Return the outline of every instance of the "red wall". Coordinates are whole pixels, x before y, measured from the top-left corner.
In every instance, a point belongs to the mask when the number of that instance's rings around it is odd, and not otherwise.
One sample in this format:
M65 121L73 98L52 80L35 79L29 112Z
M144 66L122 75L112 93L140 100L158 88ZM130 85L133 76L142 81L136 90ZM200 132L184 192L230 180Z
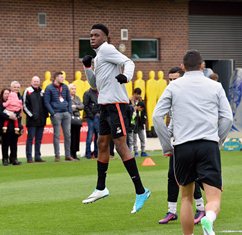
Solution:
M46 69L52 72L62 70L66 72L68 81L72 81L76 70L82 70L82 65L78 57L79 53L79 37L89 37L90 28L95 23L105 23L109 28L112 43L117 47L121 43L120 38L120 29L124 28L128 29L129 35L129 41L123 41L127 49L125 54L130 57L130 38L158 38L160 41L160 60L156 62L136 62L136 70L143 70L145 80L150 70L163 70L166 74L170 67L180 64L184 53L188 47L188 4L186 1L152 0L119 0L121 1L111 0L107 1L99 0L88 1L84 0L38 0L34 1L24 0L0 0L0 7L0 89L10 84L10 81L16 80L20 81L23 87L29 85L31 77L36 74L43 79ZM47 27L42 27L38 26L38 13L47 13Z

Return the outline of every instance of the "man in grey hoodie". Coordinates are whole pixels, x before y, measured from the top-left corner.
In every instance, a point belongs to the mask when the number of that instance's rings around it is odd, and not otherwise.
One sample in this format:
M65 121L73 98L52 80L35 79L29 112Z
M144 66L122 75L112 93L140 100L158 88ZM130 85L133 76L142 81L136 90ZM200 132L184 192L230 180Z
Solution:
M191 50L186 53L183 59L183 63L186 71L184 76L170 83L160 98L155 108L153 115L154 126L162 146L164 156L173 156L174 160L174 167L175 175L181 190L181 210L180 215L183 232L184 235L189 235L193 234L194 225L193 216L193 206L192 206L195 181L199 182L204 189L207 203L205 207L206 216L202 218L201 223L205 235L214 235L213 224L220 210L222 183L219 144L222 144L231 128L233 119L232 112L224 91L220 83L215 82L204 76L201 70L202 58L199 52L195 50ZM168 129L162 120L171 108L174 115L172 119L173 123L174 151L172 146Z
M83 58L84 69L89 83L92 87L97 88L99 93L98 98L98 102L100 105L100 129L98 143L98 162L97 160L98 178L96 188L92 194L87 199L83 200L83 204L94 202L109 195L109 191L106 187L106 174L109 162L109 144L111 139L113 139L116 149L122 160L124 165L132 180L136 191L136 199L131 213L135 213L141 209L150 195L150 191L143 187L135 159L132 155L127 145L126 140L127 113L128 109L129 101L124 83L131 81L134 71L134 63L127 57L121 53L112 45L108 43L109 30L104 24L96 24L92 26L90 34L90 42L91 46L96 52L96 56L94 59L94 71L92 68L92 57L88 55Z

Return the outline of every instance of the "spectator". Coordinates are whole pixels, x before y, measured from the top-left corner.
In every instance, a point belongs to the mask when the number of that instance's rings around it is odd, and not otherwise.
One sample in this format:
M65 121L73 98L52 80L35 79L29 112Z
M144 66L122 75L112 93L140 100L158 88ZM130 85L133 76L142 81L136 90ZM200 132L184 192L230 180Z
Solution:
M77 153L80 149L80 137L81 123L80 110L83 110L84 106L80 99L76 94L76 87L74 84L70 84L69 86L72 103L72 112L71 131L71 157L75 159L76 160L81 160L77 157ZM78 120L78 122L74 122L74 119Z
M26 153L27 163L33 163L32 152L32 146L34 138L35 140L35 147L34 162L45 162L41 157L41 144L43 135L44 127L46 124L46 120L48 113L44 105L44 93L40 86L40 79L38 76L34 76L31 81L31 86L26 88L23 95L24 111L26 115L27 138L26 143Z
M12 81L10 85L10 87L11 91L17 93L17 95L19 99L20 100L22 101L23 100L21 94L20 95L21 84L17 81ZM19 125L20 125L20 132L19 137L23 132L23 127L21 123L22 123L22 116L21 114L17 116Z
M100 106L98 103L98 93L97 89L93 88L90 88L89 90L85 92L83 97L84 109L86 116L88 127L88 129L86 141L86 145L85 158L90 159L92 154L91 147L92 140L94 134L94 151L93 153L95 158L97 157L98 153L98 149L97 142L99 131L100 111Z
M54 130L54 134L53 138L55 157L55 161L58 162L60 161L60 148L59 144L60 138L60 128L61 126L64 136L65 161L71 161L75 160L71 156L70 148L71 140L70 131L71 125L72 103L70 93L67 85L63 84L64 78L62 72L56 72L53 77L53 82L47 86L45 91L44 98L44 103L47 109L51 116L51 120Z
M142 92L140 88L135 88L133 94L133 98L132 96L131 102L134 108L134 113L133 111L131 122L134 126L133 131L129 136L131 152L133 147L135 157L138 157L138 138L136 137L139 137L141 146L141 157L145 157L149 155L145 152L145 143L146 139L145 134L145 126L147 118L145 106L144 102L142 100L141 94Z
M7 101L3 103L3 107L5 107L5 108L4 112L8 114L10 112L14 112L17 118L18 119L14 120L14 130L16 134L20 134L20 127L21 123L19 123L22 110L23 107L22 100L19 99L17 93L11 91L8 97L8 99ZM6 133L8 127L9 121L10 120L5 120L3 124L3 133Z
M218 81L219 79L219 77L217 73L213 73L208 77L211 79L215 81Z
M11 90L6 88L1 91L0 98L0 132L2 129L2 127L4 120L8 120L9 122L8 128L6 132L7 133L2 133L2 162L4 166L6 166L10 164L16 165L20 165L22 163L18 161L17 156L17 145L19 134L16 134L14 128L14 122L17 118L15 113L5 113L4 110L3 103L7 101ZM10 157L9 154L9 148L10 150Z
M206 64L204 60L201 65L201 70L203 71L204 75L204 76L209 77L210 77L211 74L213 74L213 70L210 68L206 68Z
M127 119L127 139L126 141L129 148L132 153L133 150L133 136L135 124L134 120L132 120L132 118L134 111L134 107L131 102L131 101L130 99L129 105L127 109L126 117Z

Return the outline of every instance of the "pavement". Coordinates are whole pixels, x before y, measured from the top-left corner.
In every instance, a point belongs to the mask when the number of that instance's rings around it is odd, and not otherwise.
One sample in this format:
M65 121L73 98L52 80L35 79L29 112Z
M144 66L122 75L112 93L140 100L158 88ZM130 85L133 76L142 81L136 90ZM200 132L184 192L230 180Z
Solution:
M146 138L146 150L148 151L157 150L161 150L161 146L158 138ZM54 151L53 144L42 144L41 147L41 152L43 157L48 156L54 156ZM26 158L25 151L25 145L18 145L18 158ZM80 157L84 157L85 155L85 142L80 142L80 152L77 153L77 156ZM64 144L62 143L60 143L60 151L61 155L64 155ZM0 159L2 159L2 154L0 150ZM230 134L229 138L233 138L234 136ZM138 138L138 145L140 149L140 143ZM236 135L236 137L240 137L242 136L238 136ZM242 143L242 138L240 138L240 139ZM34 150L34 145L33 147L33 152ZM93 150L93 146L92 144L92 148ZM228 139L227 137L226 142Z
M146 141L146 150L161 150L160 142L159 142L158 138L147 138ZM42 144L41 147L41 151L42 157L49 156L54 156L54 149L53 144ZM25 145L18 145L18 158L24 158L26 157L25 152ZM85 154L85 142L80 142L80 152L78 152L77 156L79 157L83 157ZM60 143L60 154L63 155L64 155L64 144L62 143ZM0 159L2 159L2 154L0 150ZM33 152L34 150L34 145L33 147ZM139 142L138 145L139 146L140 146Z

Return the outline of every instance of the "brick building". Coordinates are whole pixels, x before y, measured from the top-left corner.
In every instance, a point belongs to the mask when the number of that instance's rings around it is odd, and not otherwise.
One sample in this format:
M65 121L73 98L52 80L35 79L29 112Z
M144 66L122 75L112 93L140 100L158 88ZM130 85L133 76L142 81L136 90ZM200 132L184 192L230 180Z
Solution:
M79 42L80 38L88 39L91 26L95 23L103 23L109 26L111 41L118 49L121 45L126 48L124 54L131 58L131 44L133 39L153 39L157 40L158 47L156 60L135 60L136 70L142 70L146 80L150 70L158 71L163 70L166 74L170 67L181 63L184 52L190 47L194 47L200 50L206 59L215 61L219 59L236 59L238 65L242 65L242 27L241 23L242 17L242 0L227 1L167 0L80 0L0 0L0 89L9 85L10 81L15 80L20 81L23 87L27 86L32 76L36 74L43 79L45 71L49 70L52 73L59 70L65 70L69 82L73 81L75 72L79 70L83 71L79 55ZM121 40L121 29L128 29L128 40Z
M136 61L136 70L143 70L145 80L150 70L162 70L167 71L169 67L180 64L184 52L188 47L188 1L170 1L166 0L162 1L148 0L122 0L118 1L114 0L105 1L93 0L38 0L34 1L24 0L0 0L0 7L0 88L8 86L11 80L19 80L24 87L28 85L32 76L36 74L43 78L46 70L53 72L59 70L63 70L67 73L67 81L72 82L76 70L81 70L83 73L82 64L79 58L79 38L89 38L90 27L95 23L104 23L109 27L110 31L111 42L118 48L120 44L124 44L126 48L125 53L129 58L131 55L131 39L136 38L153 38L158 39L158 60L154 61ZM120 34L121 29L128 29L128 40L122 42ZM44 26L40 26L38 15L40 13L44 14L46 22Z

